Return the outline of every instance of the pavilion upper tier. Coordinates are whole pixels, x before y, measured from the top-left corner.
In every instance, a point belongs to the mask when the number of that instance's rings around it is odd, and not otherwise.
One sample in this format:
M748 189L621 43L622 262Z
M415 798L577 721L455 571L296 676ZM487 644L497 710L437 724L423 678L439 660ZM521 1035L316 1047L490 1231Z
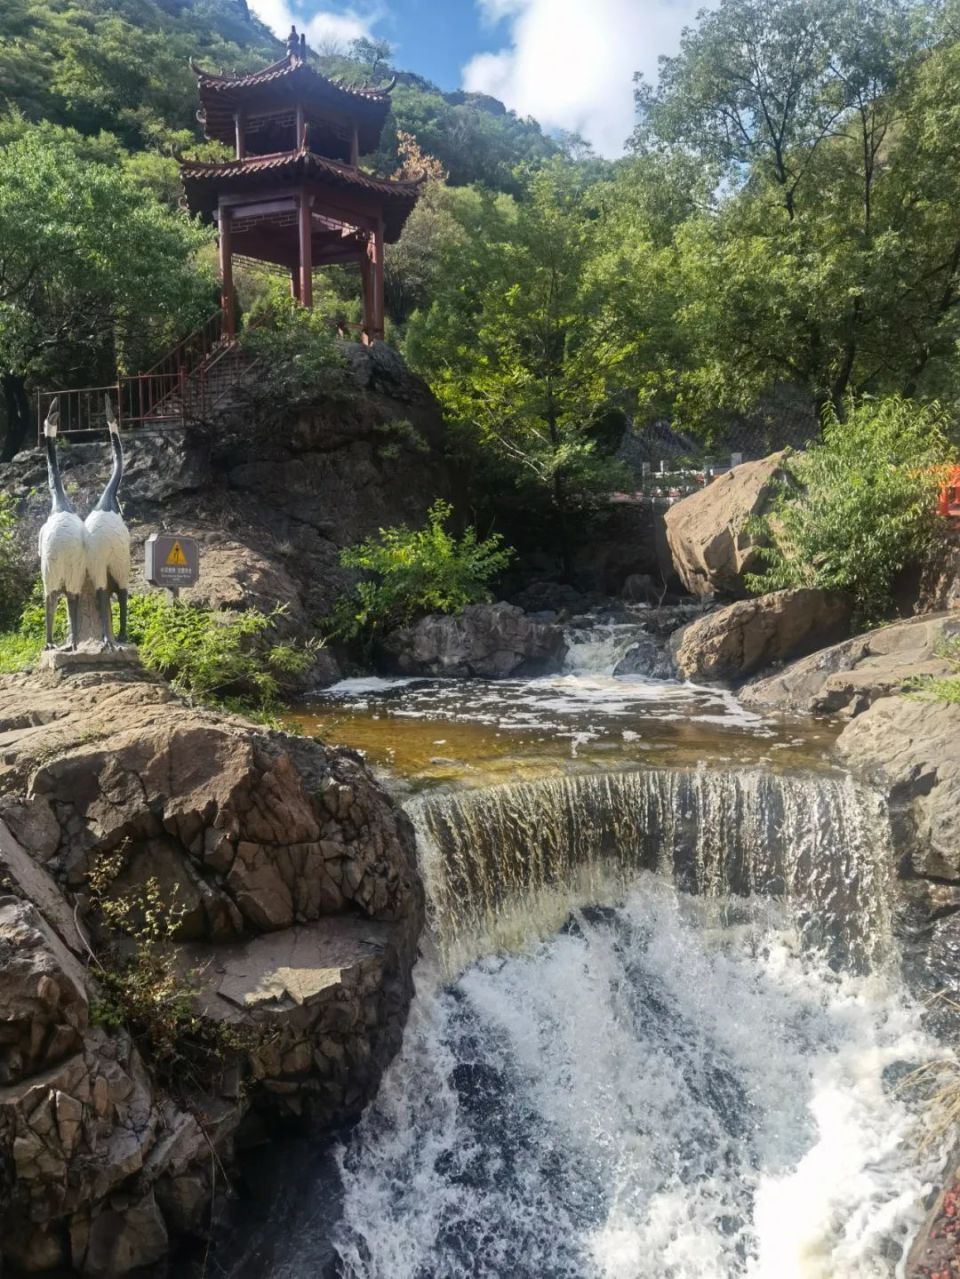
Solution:
M346 86L323 75L308 63L304 38L291 31L285 57L257 72L239 75L216 74L192 64L198 79L200 106L198 114L207 138L233 145L242 133L242 153L259 156L298 148L296 133L298 109L309 131L310 149L327 157L355 164L357 155L372 152L377 147L390 107L389 89Z

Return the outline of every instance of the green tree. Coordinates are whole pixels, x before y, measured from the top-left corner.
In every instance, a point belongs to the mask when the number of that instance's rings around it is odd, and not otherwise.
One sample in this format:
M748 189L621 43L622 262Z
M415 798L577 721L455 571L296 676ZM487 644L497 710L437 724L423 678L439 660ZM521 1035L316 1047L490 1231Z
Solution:
M588 280L594 229L573 169L555 161L532 177L527 200L517 204L487 200L483 206L483 227L449 255L431 307L411 318L405 349L414 365L424 373L452 421L505 464L516 483L550 502L556 519L558 543L567 573L570 569L569 516L614 482L620 472L599 446L597 436L618 385L620 350L590 316Z
M2 456L9 459L24 440L28 425L27 384L40 378L112 378L117 364L132 363L152 347L209 310L213 295L210 281L196 271L195 252L209 237L182 214L173 213L143 191L119 165L84 158L72 135L51 126L38 126L0 149L0 364L7 414L7 432Z
M642 119L634 141L641 159L665 151L679 162L699 161L715 192L677 227L663 265L670 278L666 291L684 355L672 387L679 418L704 430L717 411L749 410L763 391L778 383L793 383L817 404L842 408L848 393L952 394L960 254L955 212L960 196L956 127L960 110L960 49L954 39L935 40L930 7L907 0L834 0L813 6L802 0L726 0L685 35L679 56L666 61L659 86L637 91Z

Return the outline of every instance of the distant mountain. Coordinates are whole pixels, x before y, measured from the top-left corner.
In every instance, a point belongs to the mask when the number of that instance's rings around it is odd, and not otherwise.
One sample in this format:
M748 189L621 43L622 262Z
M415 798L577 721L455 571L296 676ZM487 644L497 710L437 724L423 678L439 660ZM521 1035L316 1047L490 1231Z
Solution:
M283 45L250 11L245 0L4 0L0 10L0 109L21 112L29 121L49 120L92 137L106 130L130 150L165 150L200 138L195 79L188 63L191 56L213 67L250 70L281 56ZM499 190L516 190L516 166L535 164L559 150L535 121L521 119L493 97L459 91L446 94L421 76L400 70L384 145L373 159L378 168L388 172L396 163L395 134L398 128L413 134L423 150L441 159L454 184L481 182ZM328 51L317 62L324 71L358 81L371 69L360 58ZM375 67L378 82L393 74L394 68L382 62Z

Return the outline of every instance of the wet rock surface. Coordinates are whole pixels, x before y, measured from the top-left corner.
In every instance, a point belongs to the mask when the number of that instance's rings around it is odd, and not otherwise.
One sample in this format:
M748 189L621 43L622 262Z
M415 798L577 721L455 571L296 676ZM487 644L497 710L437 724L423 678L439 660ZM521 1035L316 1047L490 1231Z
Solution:
M717 679L738 681L757 671L800 656L837 640L848 633L852 609L849 599L839 594L815 589L797 588L734 603L693 622L674 634L670 641L670 653L677 672L684 679Z
M391 665L403 675L496 678L552 673L560 669L566 648L562 629L551 620L543 620L507 603L469 605L455 616L432 615L386 635L383 646Z
M6 676L0 683L0 1244L4 1259L31 1272L64 1265L91 1275L118 1275L158 1260L180 1236L206 1228L215 1164L229 1165L240 1132L285 1118L333 1124L359 1112L401 1039L423 909L411 826L354 755L187 707L158 682L89 673L62 680ZM97 953L101 951L105 925L90 897L88 874L103 855L124 853L117 891L134 891L152 878L164 897L175 890L184 912L173 943L185 986L205 1026L231 1028L234 1047L216 1080L175 1089L160 1084L141 1048L122 1027L99 1023Z
M716 594L737 598L746 595L743 574L756 570L758 564L755 543L745 529L750 517L764 513L773 484L780 470L784 454L780 452L758 461L744 463L719 476L703 489L677 502L665 514L666 537L675 570L683 585L692 594L700 597Z

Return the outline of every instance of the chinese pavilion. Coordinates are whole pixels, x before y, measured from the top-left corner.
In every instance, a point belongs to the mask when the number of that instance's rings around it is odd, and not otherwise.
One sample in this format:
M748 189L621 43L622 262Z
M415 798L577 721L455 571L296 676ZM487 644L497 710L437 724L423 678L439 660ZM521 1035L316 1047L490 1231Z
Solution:
M285 57L258 72L232 76L207 72L195 65L201 105L198 115L207 136L234 146L235 158L217 162L181 160L181 174L190 211L218 225L224 335L234 334L233 258L238 254L289 269L292 293L304 307L312 307L312 274L314 267L355 262L360 265L363 302L363 336L366 343L384 337L383 244L396 241L419 195L419 183L375 178L359 168L359 156L376 149L389 108L389 89L349 88L326 77L308 64L305 37L291 30Z

